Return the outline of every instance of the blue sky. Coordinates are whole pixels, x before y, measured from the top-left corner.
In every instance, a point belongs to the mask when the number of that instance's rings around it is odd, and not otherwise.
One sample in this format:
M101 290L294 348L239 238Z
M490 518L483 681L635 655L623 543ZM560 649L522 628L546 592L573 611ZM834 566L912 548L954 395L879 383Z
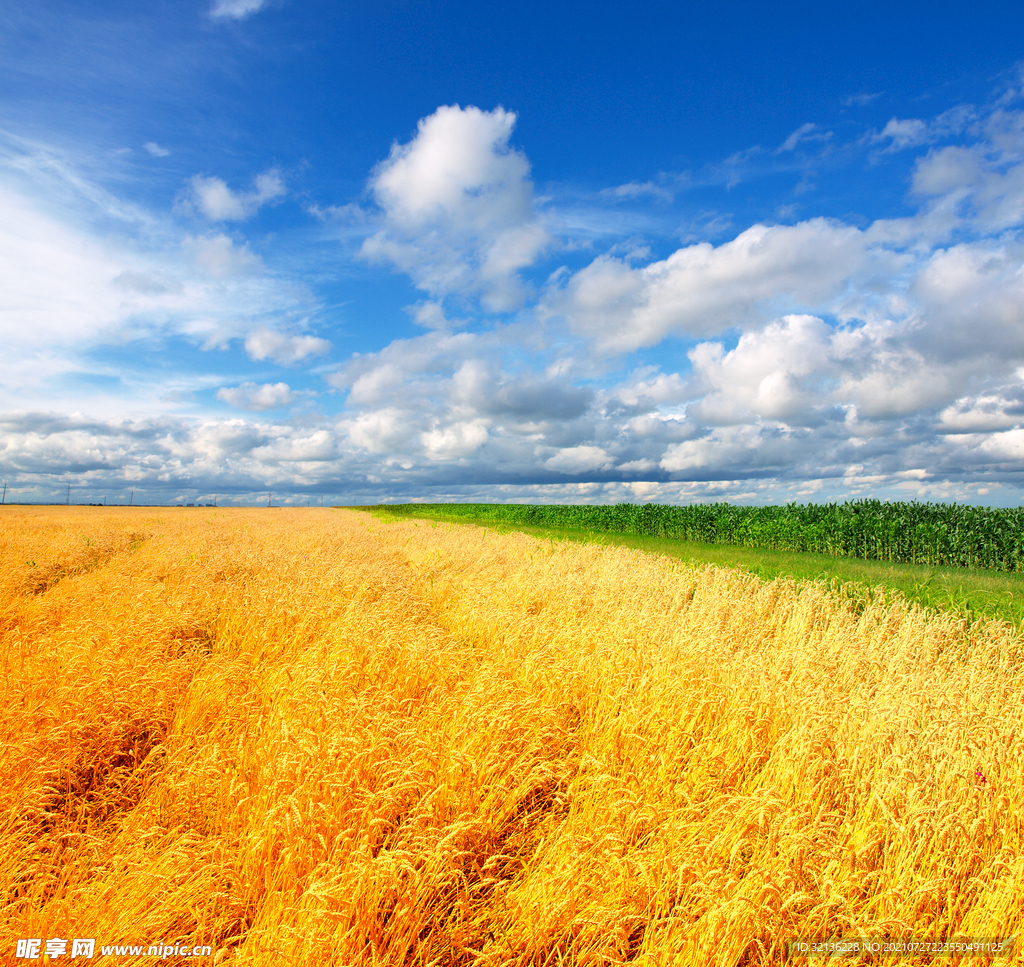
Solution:
M9 3L0 16L0 467L12 499L94 501L251 503L319 501L440 500L801 502L870 497L1019 505L1024 479L1024 11L1014 4L969 12L953 4L771 5L588 4L336 3L271 0L41 3Z

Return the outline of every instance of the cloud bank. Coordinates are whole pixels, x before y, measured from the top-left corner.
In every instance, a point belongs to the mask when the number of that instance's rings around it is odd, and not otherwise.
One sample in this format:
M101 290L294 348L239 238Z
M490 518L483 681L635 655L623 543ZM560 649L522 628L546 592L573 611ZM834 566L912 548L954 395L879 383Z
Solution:
M51 349L187 339L206 353L223 348L241 375L216 374L179 391L210 399L207 412L157 411L133 418L73 416L7 397L0 462L16 486L50 494L72 474L81 486L131 485L152 493L252 494L265 489L377 499L386 496L497 499L823 499L872 495L1017 502L1024 480L1024 111L999 103L890 122L851 141L866 168L907 151L909 216L871 221L817 217L751 223L724 236L675 243L655 256L625 233L609 245L557 218L535 195L528 156L511 142L517 116L501 108L440 106L368 174L366 206L342 205L359 240L349 272L371 263L405 276L418 293L406 308L413 332L330 358L345 334L309 321L323 312L275 270L268 254L241 227L286 192L273 168L240 193L215 176L192 177L185 202L212 225L165 221L162 241L144 250L63 220L23 193L0 185L5 337L41 387L52 372L71 372L83 360ZM594 192L594 205L653 199L666 204L688 181L660 176ZM833 145L831 131L808 121L760 156L786 159ZM280 417L226 418L212 403Z

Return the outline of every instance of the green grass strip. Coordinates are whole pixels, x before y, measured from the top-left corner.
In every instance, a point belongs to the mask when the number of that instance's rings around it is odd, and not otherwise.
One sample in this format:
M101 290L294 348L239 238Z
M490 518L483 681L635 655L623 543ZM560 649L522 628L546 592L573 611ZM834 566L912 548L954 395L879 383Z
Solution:
M453 519L577 530L661 537L698 543L776 550L798 551L900 564L924 564L939 567L964 567L1003 571L1024 571L1024 508L987 508L968 505L861 500L842 503L745 506L724 503L671 505L621 503L616 505L528 504L476 504L464 503L391 505L395 514L416 515L436 510Z
M436 522L484 526L501 533L520 532L543 538L629 547L699 565L707 563L743 569L767 581L781 576L799 581L821 580L834 585L836 592L864 604L876 598L880 592L897 592L926 608L958 614L972 621L981 618L995 618L1012 624L1018 631L1024 628L1024 574L1004 572L883 562L800 551L790 551L701 543L669 538L532 524L513 524L467 515L464 510L456 514L446 513L446 505L416 505L412 513L409 506L381 505L349 508L371 512L381 520L420 519Z

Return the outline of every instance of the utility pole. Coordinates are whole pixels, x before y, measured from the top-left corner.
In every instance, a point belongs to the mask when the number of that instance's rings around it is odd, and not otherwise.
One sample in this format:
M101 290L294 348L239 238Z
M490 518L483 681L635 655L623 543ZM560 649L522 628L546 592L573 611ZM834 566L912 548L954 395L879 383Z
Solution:
M5 481L4 485L3 496L1 503L5 504L6 494L7 484Z
M67 490L66 505L70 504L69 503L70 497L70 490L71 486L69 482L67 486Z

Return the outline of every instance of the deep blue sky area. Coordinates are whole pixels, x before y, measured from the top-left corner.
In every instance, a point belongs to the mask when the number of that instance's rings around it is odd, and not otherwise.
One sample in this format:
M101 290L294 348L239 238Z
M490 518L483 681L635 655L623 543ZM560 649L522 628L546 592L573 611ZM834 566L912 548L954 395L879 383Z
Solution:
M1024 494L1024 78L1024 7L1007 4L730 5L508 4L238 0L151 3L15 1L0 12L0 318L9 351L0 376L0 473L22 499L44 499L66 487L137 490L155 501L197 500L214 491L241 503L270 488L286 499L327 492L347 502L445 497L496 500L812 500L870 496L1016 505Z
M412 136L417 121L442 104L503 106L520 114L516 135L544 180L602 187L658 172L711 164L758 144L772 147L807 119L884 124L895 109L914 103L935 108L983 97L1020 58L1024 12L1015 4L986 5L968 16L955 4L763 5L648 4L637 14L617 4L518 4L485 11L476 3L375 2L362 4L280 3L238 23L196 22L195 9L181 3L47 3L8 11L4 42L6 107L25 125L47 131L56 112L66 130L91 142L103 137L113 145L138 133L141 121L157 136L181 140L179 167L215 151L218 161L242 169L254 157L316 168L316 182L336 180L341 191L358 188L386 145ZM843 104L859 95L877 95L867 104Z

